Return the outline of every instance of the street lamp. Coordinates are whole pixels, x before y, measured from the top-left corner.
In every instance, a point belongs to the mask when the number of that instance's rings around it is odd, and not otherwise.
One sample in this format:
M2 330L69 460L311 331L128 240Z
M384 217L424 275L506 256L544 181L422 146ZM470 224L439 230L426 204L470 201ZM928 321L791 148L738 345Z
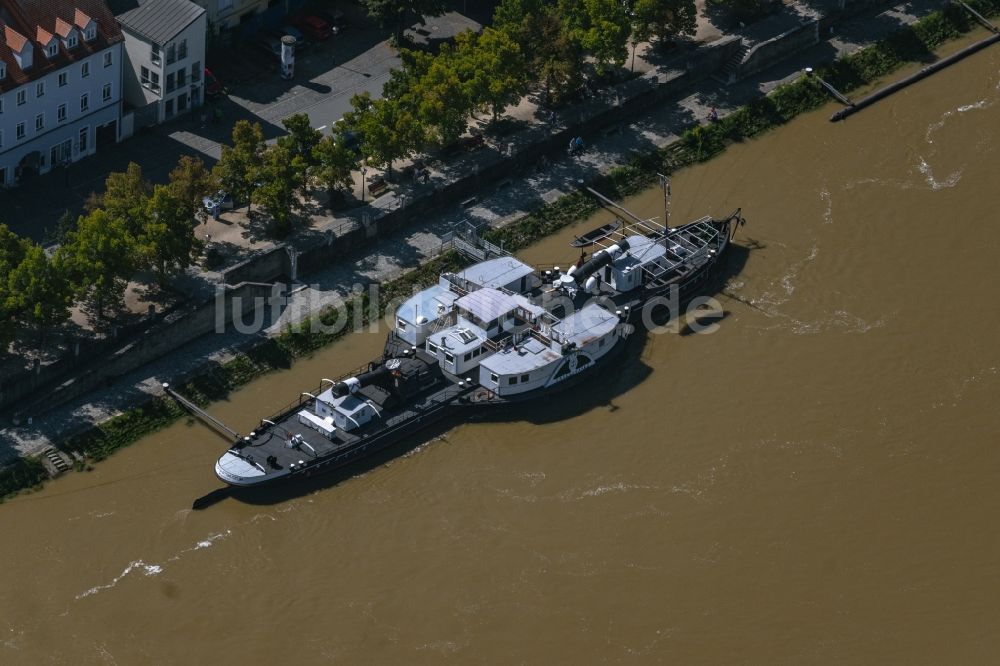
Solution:
M362 177L361 200L363 204L365 202L365 198L366 176L367 170L366 166L362 166L360 170Z

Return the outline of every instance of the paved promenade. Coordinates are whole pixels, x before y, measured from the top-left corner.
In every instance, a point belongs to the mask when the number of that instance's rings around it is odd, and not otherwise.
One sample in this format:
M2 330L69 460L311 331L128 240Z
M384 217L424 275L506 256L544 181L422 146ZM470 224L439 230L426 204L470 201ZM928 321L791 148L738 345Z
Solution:
M705 121L713 106L723 115L783 82L797 77L804 66L829 60L873 41L901 24L908 23L940 5L930 2L922 4L908 3L876 17L862 17L839 27L836 36L754 77L727 87L710 79L693 88L681 98L631 122L618 133L586 137L588 148L581 157L553 160L545 169L524 175L498 191L484 191L475 207L448 206L386 237L350 259L303 278L310 286L295 291L288 306L276 320L267 322L267 333L274 334L315 307L334 302L355 284L382 282L438 253L444 236L461 220L472 219L496 225L515 219L545 201L553 192L567 192L575 179L588 179L628 159L629 154L668 144L676 138L675 130L695 119ZM206 360L224 361L242 346L252 343L255 337L226 333L205 336L165 358L149 364L119 380L116 385L35 418L31 427L9 427L0 431L0 461L14 455L35 453L79 428L82 423L100 421L143 400L146 394L159 393L161 384L195 372Z

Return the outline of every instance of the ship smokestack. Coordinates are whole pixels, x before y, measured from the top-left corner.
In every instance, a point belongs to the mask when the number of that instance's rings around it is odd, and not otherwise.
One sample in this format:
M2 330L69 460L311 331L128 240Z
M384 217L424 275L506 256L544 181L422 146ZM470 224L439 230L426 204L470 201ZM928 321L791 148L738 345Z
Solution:
M347 379L341 382L338 382L331 387L332 392L335 397L341 397L351 394L357 393L361 388L380 383L388 374L388 369L384 364L375 369Z

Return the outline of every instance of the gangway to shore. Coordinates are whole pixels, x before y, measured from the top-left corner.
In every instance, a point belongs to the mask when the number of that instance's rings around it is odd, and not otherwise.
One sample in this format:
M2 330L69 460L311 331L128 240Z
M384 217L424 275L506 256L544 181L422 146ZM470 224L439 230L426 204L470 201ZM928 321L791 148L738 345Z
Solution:
M221 434L228 435L232 442L240 439L240 434L215 417L211 415L177 392L166 383L163 386L164 391L178 402L182 406L194 415Z

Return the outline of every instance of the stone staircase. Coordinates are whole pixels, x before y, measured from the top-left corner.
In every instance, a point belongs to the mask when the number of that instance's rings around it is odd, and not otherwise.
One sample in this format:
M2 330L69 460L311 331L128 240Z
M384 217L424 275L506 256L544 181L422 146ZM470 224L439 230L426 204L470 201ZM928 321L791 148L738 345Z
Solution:
M52 447L44 449L42 461L49 473L50 477L55 477L70 470L71 466L62 453Z
M750 47L745 40L741 39L737 49L720 70L712 75L712 78L724 84L728 85L736 82L739 74L739 68L750 49Z

